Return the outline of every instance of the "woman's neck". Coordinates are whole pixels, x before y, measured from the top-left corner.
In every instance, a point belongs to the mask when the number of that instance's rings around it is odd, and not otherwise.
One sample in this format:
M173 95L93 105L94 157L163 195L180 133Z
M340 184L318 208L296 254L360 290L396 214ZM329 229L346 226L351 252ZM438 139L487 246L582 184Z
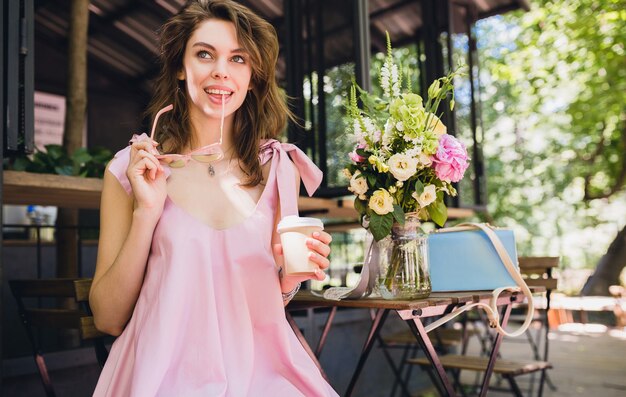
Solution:
M219 118L197 117L190 117L191 131L191 140L187 149L192 150L212 144L218 143L220 139L220 127L221 121ZM230 115L224 119L222 143L222 149L225 151L232 147L232 133L234 121L233 115Z

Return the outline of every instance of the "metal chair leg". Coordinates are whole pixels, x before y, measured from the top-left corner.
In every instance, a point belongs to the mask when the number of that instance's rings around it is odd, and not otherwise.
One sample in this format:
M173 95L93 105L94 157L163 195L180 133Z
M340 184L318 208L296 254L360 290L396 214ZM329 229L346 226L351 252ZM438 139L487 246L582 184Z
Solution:
M516 397L523 397L523 394L522 394L520 389L515 380L514 377L507 375L503 376L506 378L509 383L511 387L512 392L514 393Z

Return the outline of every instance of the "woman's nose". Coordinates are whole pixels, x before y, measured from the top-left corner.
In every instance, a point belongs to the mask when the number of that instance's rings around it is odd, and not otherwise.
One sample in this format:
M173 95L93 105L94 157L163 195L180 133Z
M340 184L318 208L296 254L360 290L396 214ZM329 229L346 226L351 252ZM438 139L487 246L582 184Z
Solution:
M229 76L227 65L225 61L221 60L219 60L219 61L215 63L215 67L212 72L212 77L216 79L227 79Z

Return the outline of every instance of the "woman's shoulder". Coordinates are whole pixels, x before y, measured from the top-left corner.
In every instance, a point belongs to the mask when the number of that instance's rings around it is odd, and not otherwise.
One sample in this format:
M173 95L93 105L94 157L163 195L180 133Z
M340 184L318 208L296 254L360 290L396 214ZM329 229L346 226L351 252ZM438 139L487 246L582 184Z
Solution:
M130 159L130 152L132 144L143 139L149 139L148 135L144 133L140 135L134 134L129 141L128 145L117 152L107 166L107 170L113 174L120 183L129 195L131 193L132 189L126 173Z

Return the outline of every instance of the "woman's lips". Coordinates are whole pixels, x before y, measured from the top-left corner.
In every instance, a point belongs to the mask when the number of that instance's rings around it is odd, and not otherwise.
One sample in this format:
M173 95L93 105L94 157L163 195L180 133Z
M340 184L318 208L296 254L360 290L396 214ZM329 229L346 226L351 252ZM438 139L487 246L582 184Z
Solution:
M224 103L228 102L232 96L232 92L229 94L223 94L209 93L207 92L209 99L212 103L219 104L223 103L222 102L222 97L224 97Z

